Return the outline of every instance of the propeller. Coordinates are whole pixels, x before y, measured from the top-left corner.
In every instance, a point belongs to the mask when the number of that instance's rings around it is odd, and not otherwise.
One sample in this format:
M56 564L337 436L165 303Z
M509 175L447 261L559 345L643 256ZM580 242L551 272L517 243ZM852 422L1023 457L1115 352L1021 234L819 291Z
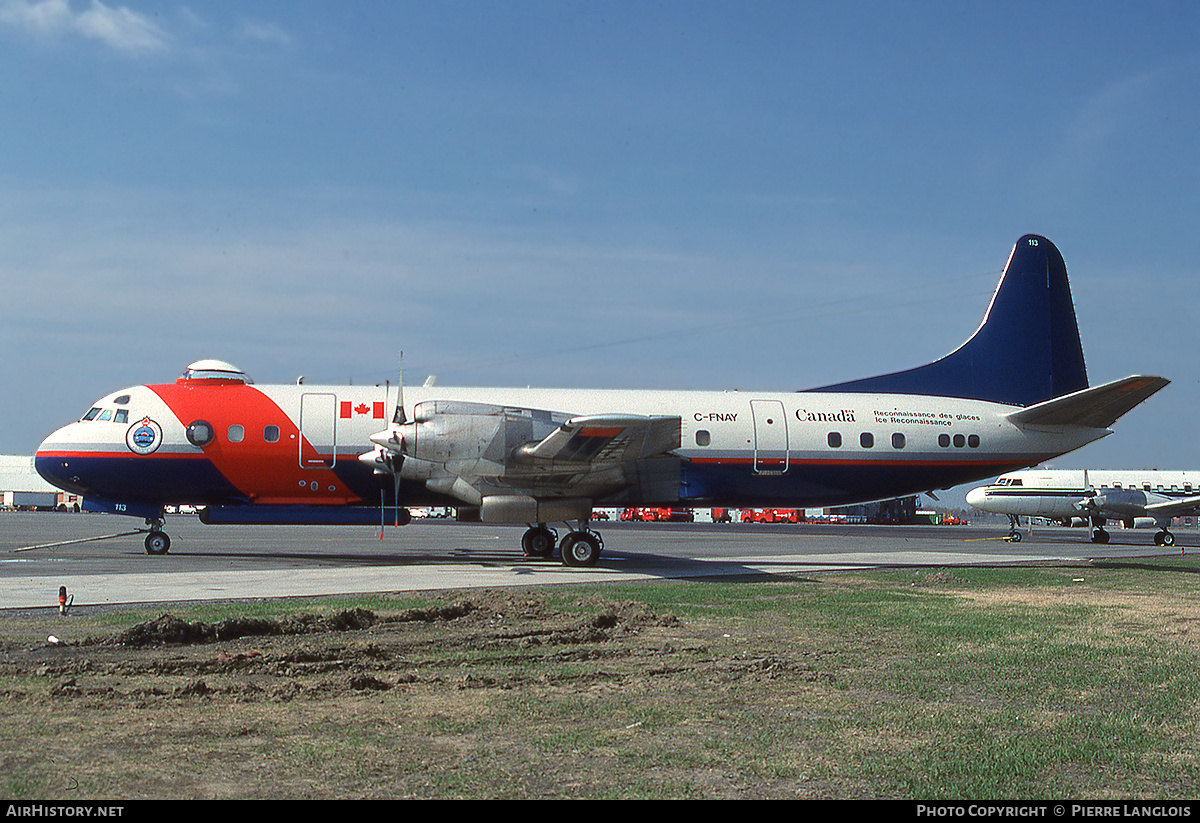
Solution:
M1085 468L1083 476L1083 484L1086 496L1075 503L1076 508L1092 519L1099 517L1103 509L1105 501L1104 495L1096 493L1088 478L1088 472Z
M397 403L391 426L386 430L371 436L370 440L376 445L373 451L360 455L359 459L373 466L376 474L391 474L393 481L394 526L401 526L401 508L399 494L401 479L401 471L404 460L404 440L399 429L406 423L403 387L403 352L400 351L400 361ZM383 524L386 505L384 489L381 485L380 493L381 523L380 539L383 539ZM408 517L404 516L404 523L408 523Z

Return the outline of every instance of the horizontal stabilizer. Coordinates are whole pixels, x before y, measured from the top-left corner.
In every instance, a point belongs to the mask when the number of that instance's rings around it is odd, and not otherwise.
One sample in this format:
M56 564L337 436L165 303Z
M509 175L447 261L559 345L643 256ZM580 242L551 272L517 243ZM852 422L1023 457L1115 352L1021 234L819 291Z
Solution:
M1123 415L1166 386L1170 381L1162 377L1146 376L1133 376L1067 394L1005 415L1006 419L1019 426L1076 426L1099 429L1107 428Z
M677 417L654 417L634 415L589 415L573 417L539 442L519 447L516 457L523 463L566 463L599 465L621 463L658 455L679 448L681 440L681 419Z

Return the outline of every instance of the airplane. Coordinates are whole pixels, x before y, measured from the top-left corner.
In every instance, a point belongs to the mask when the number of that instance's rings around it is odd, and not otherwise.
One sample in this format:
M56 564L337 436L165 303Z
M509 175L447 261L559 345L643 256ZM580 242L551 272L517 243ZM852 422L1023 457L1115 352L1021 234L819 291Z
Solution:
M223 360L197 360L174 382L121 389L97 400L82 418L51 433L36 452L35 468L50 484L83 496L85 509L145 518L145 551L165 555L171 543L163 529L165 506L195 505L204 523L383 524L388 510L397 526L409 522L409 506L455 506L460 519L528 525L521 542L526 557L550 557L556 548L567 566L593 566L601 554L602 537L590 527L593 508L631 506L793 508L842 505L947 488L1046 461L1110 434L1111 423L1170 383L1162 377L1135 375L1089 388L1064 259L1051 241L1031 233L1016 242L981 324L965 344L938 360L908 370L801 391L671 391L410 387L395 385L255 385L245 373ZM553 523L569 529L560 542Z
M1109 543L1109 534L1103 527L1109 519L1122 521L1127 528L1132 528L1136 518L1153 518L1159 530L1154 537L1154 545L1173 546L1176 539L1169 529L1173 517L1200 513L1200 471L1126 470L1108 471L1029 469L1000 476L992 485L971 489L966 498L969 504L982 510L1009 515L1011 526L1008 539L1018 543L1021 539L1017 518L1021 516L1043 517L1068 525L1078 518L1093 525L1092 543Z

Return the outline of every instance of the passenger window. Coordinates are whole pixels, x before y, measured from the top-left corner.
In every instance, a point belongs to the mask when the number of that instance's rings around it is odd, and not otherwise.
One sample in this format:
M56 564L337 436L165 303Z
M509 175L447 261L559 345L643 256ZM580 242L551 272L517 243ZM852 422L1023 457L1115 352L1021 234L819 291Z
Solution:
M239 424L233 424L228 427L227 434L227 439L232 443L241 442L244 438L244 427Z
M840 432L829 432L827 439L828 446L832 448L839 448L842 444L842 437Z
M128 423L128 409L117 409L113 419L115 423Z
M860 434L860 447L868 449L874 447L874 441L873 434L869 432L864 432Z
M896 449L903 449L905 446L905 435L901 433L894 433L892 436L892 446Z
M958 448L962 448L965 444L965 437L960 434L956 434L953 438L953 443L954 447Z
M967 443L969 448L978 448L980 445L980 436L972 434L968 436Z
M939 446L944 448L950 446L951 440L950 435L943 433L938 436L938 442Z
M280 435L280 430L278 426L272 425L268 425L264 427L263 436L265 442L273 443L278 442ZM697 436L698 442L700 433L698 431ZM705 443L699 445L707 445L707 441ZM707 435L707 431L703 434Z

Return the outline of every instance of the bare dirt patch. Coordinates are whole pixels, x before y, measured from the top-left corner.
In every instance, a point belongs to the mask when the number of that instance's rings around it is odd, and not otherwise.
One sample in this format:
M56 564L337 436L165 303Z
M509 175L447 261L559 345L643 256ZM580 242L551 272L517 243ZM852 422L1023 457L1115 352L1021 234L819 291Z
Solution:
M120 631L70 642L6 640L0 658L0 697L5 705L3 772L10 775L6 796L63 797L296 797L711 796L796 795L799 785L763 789L726 775L721 756L704 755L702 737L718 734L711 695L798 673L794 659L712 648L713 630L655 613L642 603L598 600L561 609L519 592L474 592L430 607L392 611L356 609L272 618L236 617L209 623L165 614ZM7 636L58 626L80 632L84 619L9 621ZM679 756L679 717L664 721L663 713L683 712L684 748L699 750ZM801 677L819 677L801 664Z

